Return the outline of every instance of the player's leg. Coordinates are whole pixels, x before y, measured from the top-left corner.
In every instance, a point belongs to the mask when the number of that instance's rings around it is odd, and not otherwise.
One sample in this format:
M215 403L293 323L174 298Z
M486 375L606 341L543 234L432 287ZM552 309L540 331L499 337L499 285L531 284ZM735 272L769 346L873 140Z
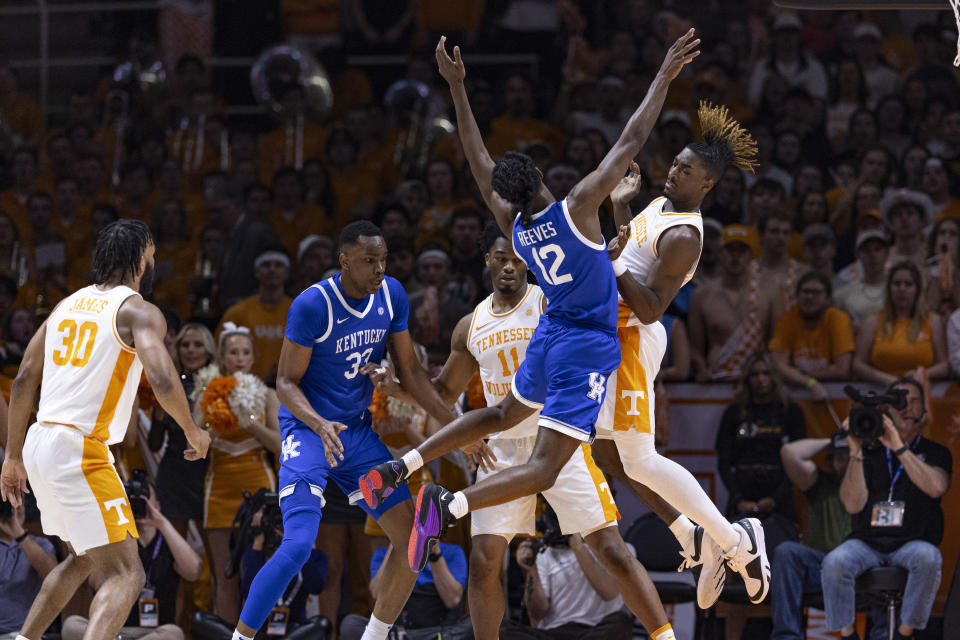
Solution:
M616 582L626 604L647 630L653 640L674 640L675 636L658 595L657 590L646 571L623 541L618 528L612 524L588 535L584 539Z
M20 632L25 637L31 640L38 640L74 595L79 586L85 582L89 576L93 566L88 555L78 556L71 551L67 558L56 566L44 579L40 590L33 602Z
M301 481L296 483L293 493L281 499L284 531L280 546L258 572L251 585L248 596L240 613L234 637L253 638L263 624L291 581L307 561L313 548L321 516L320 509L322 502L320 498L311 492L308 482Z
M669 525L682 515L669 503L653 490L629 477L623 469L616 443L610 439L603 439L597 438L591 448L596 462L603 471L628 488L647 505L649 509Z
M509 395L497 405L467 412L441 429L416 448L405 454L402 459L385 462L370 469L361 479L359 484L367 505L371 508L377 508L383 499L390 495L391 491L426 463L452 451L475 442L488 434L514 426L534 413L536 409L518 401L513 395Z
M553 487L544 492L544 497L554 509L563 534L579 532L617 584L626 604L653 637L659 640L673 639L672 631L655 587L646 572L621 538L617 524L619 514L605 476L593 460L590 446L582 443L562 469Z
M501 577L503 558L508 546L508 539L500 535L483 534L472 537L468 577L468 600L474 632L476 640L497 640L499 633L499 629L505 613L505 602Z
M411 500L406 499L391 507L376 520L390 540L392 547L388 552L381 577L381 587L377 596L373 610L373 617L391 626L399 615L411 593L418 574L411 571L406 561L404 551L408 543L410 531L413 525L413 506Z
M615 437L625 471L630 477L656 492L691 520L700 524L720 550L727 565L743 577L751 601L758 603L764 599L769 588L770 567L765 548L762 528L758 520L750 518L732 524L725 518L687 468L656 453L652 433L618 432Z
M126 620L132 607L137 600L145 581L145 573L139 557L137 539L129 538L123 541L91 549L86 552L93 567L102 572L105 580L97 591L91 604L87 628L84 633L84 640L108 640L115 637Z
M210 571L213 578L214 594L214 612L226 621L236 619L239 613L239 575L235 574L230 578L224 577L229 563L231 529L218 527L203 530L204 542L210 564Z
M463 518L469 511L502 504L515 499L545 491L553 485L561 469L580 444L578 439L550 428L541 427L532 454L527 462L495 474L459 492L452 493L435 484L428 484L421 488L416 501L416 513L408 550L409 566L418 572L425 564L428 550L434 541L442 537L449 525L456 519Z

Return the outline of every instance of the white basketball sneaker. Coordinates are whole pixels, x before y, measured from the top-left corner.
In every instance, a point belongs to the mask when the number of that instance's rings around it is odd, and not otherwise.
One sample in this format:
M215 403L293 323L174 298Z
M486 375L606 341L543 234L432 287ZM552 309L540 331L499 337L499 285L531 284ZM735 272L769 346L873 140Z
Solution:
M684 548L681 552L683 560L677 572L691 569L697 583L697 603L700 608L706 610L715 604L724 586L726 573L722 550L705 532L702 526L696 525L689 548Z
M771 570L765 547L764 533L760 521L755 518L745 518L733 523L733 527L738 530L741 538L737 548L730 554L724 557L726 564L732 570L740 574L744 581L749 599L753 604L758 604L764 600L769 590Z

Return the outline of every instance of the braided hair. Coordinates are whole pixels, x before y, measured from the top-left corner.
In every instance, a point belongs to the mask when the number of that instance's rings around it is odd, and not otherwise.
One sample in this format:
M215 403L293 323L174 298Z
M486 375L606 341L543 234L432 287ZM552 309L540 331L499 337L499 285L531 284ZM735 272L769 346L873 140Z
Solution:
M524 228L532 224L532 217L536 212L533 207L533 201L540 188L541 180L540 174L531 158L524 154L516 152L507 152L503 158L495 165L492 174L491 185L494 191L514 206L519 207L521 214L520 223Z
M121 281L139 273L141 259L148 245L153 244L153 238L148 226L141 221L130 219L119 219L104 227L98 235L93 260L94 283L100 285L106 283L119 270Z
M731 164L740 169L753 172L756 166L757 143L746 129L730 116L728 108L724 106L716 106L706 101L701 101L698 110L698 116L703 137L703 141L692 143L688 146L703 162L715 181L719 179L727 165Z

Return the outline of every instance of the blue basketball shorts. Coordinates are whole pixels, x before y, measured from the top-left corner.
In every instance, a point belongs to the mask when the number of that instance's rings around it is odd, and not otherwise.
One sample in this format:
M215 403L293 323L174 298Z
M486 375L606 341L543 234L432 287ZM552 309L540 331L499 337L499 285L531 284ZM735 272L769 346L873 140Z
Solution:
M358 481L373 466L391 460L393 456L372 429L369 412L365 412L363 422L350 425L338 434L343 446L343 457L334 468L327 462L321 437L300 421L293 418L280 418L282 445L280 457L281 466L278 481L281 509L284 517L301 510L311 510L320 513L325 502L323 494L329 479L333 479L349 498L351 503L357 505L376 520L395 505L411 497L406 484L397 489L376 509L368 508L360 494Z
M527 348L525 360L521 364L513 379L512 391L517 400L533 408L540 409L539 426L555 430L582 441L591 442L595 435L595 425L605 397L607 377L618 368L620 360L620 346L615 334L593 329L572 326L543 315Z

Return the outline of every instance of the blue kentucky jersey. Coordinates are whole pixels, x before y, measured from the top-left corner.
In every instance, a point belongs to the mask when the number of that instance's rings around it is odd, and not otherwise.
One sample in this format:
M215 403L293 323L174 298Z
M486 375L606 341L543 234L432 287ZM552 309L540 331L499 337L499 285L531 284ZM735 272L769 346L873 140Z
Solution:
M310 286L294 300L288 314L285 337L296 344L313 348L311 360L298 385L315 411L326 420L339 422L349 426L359 425L372 400L373 386L368 377L358 372L368 361L378 363L383 359L389 334L407 330L409 304L405 291L397 280L387 276L376 293L359 300L348 298L340 285L340 274ZM281 423L295 418L286 407L281 406L279 413Z
M515 252L535 274L548 300L546 314L559 321L587 328L594 328L615 334L617 318L617 293L616 280L605 245L590 241L575 227L564 200L554 203L534 216L532 224L526 228L521 225L518 217L514 224L512 241Z

